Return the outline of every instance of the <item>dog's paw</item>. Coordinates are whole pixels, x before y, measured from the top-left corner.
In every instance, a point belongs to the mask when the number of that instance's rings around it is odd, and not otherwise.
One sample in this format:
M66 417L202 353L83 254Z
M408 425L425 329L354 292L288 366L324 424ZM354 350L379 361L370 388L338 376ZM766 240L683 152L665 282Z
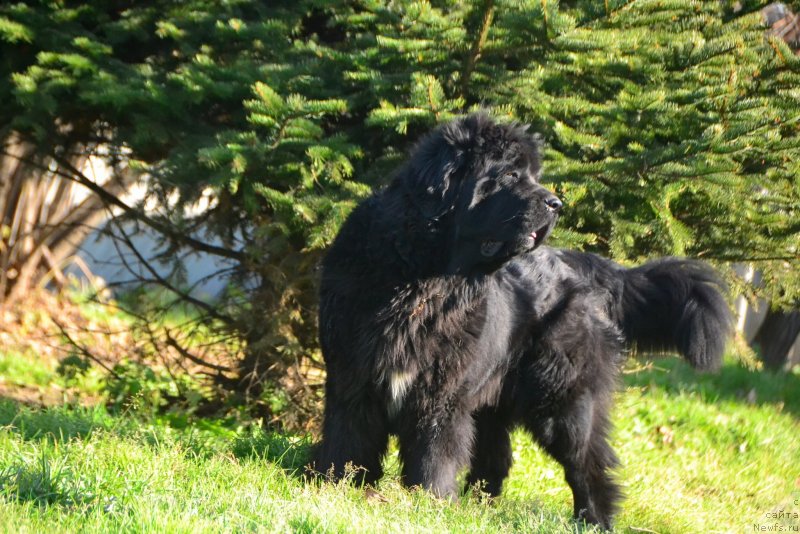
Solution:
M576 513L575 518L578 522L586 525L587 526L595 526L600 528L605 531L611 531L613 528L611 518L599 518L591 509L583 508Z

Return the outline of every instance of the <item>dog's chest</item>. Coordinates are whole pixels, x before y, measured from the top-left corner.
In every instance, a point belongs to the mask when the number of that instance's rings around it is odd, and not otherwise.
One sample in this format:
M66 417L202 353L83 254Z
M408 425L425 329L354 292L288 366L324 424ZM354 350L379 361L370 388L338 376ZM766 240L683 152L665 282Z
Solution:
M490 297L482 286L447 284L400 287L389 307L376 315L379 336L376 357L378 386L383 392L389 413L396 414L417 391L440 392L468 391L472 394L480 394L483 387L506 369L508 331L503 331L504 319L498 325L490 315L497 312Z

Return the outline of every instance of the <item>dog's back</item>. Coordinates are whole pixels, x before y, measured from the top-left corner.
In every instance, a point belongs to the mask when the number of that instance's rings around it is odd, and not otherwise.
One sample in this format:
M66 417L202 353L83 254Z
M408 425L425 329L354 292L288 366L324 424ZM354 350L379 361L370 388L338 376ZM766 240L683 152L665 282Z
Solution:
M639 350L656 351L677 351L697 369L712 370L719 368L726 343L731 333L732 321L730 310L723 295L724 285L712 268L702 262L676 258L664 258L652 261L635 268L627 269L611 261L593 254L561 250L558 255L572 269L592 285L608 293L610 313L619 325L628 343L636 346Z

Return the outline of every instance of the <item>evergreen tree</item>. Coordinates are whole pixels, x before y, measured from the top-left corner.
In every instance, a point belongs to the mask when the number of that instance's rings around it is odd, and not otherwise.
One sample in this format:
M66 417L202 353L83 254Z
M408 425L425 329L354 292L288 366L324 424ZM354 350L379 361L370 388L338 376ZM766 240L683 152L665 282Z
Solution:
M314 267L342 221L358 200L385 182L421 133L456 114L485 107L498 116L531 124L547 140L545 180L564 199L566 207L553 243L599 252L624 263L664 254L695 256L718 263L755 262L766 278L758 293L786 306L797 302L800 291L798 256L800 228L798 58L779 37L767 37L757 11L767 2L720 2L681 0L517 0L353 2L235 0L223 3L163 0L139 5L96 1L55 3L21 2L0 7L0 138L20 136L69 171L67 155L92 153L106 158L121 172L145 172L153 199L162 199L162 216L146 215L136 206L126 212L164 233L167 252L189 247L224 256L239 263L238 280L251 280L206 314L247 342L246 373L271 368L277 381L297 362L316 362ZM211 209L190 218L183 209L206 191L212 191ZM223 238L225 246L209 246L204 231ZM72 168L70 178L93 187Z
M364 39L374 38L372 49L366 47L360 55L373 59L349 77L385 81L401 89L395 97L375 97L367 123L404 133L411 122L426 128L449 114L480 106L533 125L549 143L545 176L565 199L567 207L555 241L599 252L622 262L640 261L648 255L689 255L719 262L756 262L769 281L759 291L773 301L791 305L799 297L797 271L800 222L798 195L798 59L780 38L766 37L757 11L763 3L751 2L733 14L733 3L652 1L564 2L482 2L463 7L458 3L438 9L417 2L393 11L374 9L368 16L357 12L346 23L351 28L370 20ZM404 146L396 140L385 139L387 146ZM392 82L380 75L388 70Z

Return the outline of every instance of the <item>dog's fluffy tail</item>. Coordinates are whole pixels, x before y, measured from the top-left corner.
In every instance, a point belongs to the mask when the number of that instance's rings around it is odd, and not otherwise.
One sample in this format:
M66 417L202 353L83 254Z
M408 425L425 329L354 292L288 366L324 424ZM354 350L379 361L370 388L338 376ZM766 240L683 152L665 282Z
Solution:
M671 258L667 258L647 263L639 267L624 271L624 289L621 296L621 325L626 338L641 350L678 350L696 369L713 370L719 368L726 343L731 333L732 319L730 311L723 295L724 285L713 270L705 264L694 261Z

